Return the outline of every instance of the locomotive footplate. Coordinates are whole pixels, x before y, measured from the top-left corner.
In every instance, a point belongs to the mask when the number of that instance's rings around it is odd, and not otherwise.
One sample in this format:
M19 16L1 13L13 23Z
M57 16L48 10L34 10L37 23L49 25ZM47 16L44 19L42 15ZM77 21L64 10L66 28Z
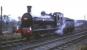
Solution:
M59 28L48 28L46 29L33 29L32 32L35 33L41 33L41 32L45 33L49 32L53 32Z

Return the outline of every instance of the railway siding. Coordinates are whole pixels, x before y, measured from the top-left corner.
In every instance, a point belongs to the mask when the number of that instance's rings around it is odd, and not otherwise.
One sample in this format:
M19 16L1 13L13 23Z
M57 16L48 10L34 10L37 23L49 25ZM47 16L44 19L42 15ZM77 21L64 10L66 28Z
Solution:
M14 50L27 50L28 49L28 50L34 48L34 50L37 50L39 48L39 49L48 49L52 47L54 47L57 46L56 42L61 43L61 44L65 43L66 41L61 41L61 39L63 40L63 38L66 38L66 36L61 38L56 38L58 41L55 41L55 39L54 40L52 39L52 40L49 40L45 42L40 42L36 44L29 44L28 42L27 45L26 44L23 44L23 43L19 45L16 45L16 47L10 47L13 48ZM82 29L80 29L78 31L77 30L73 32L74 34L82 34L80 32L83 32L87 30L86 27L83 28ZM71 35L68 35L68 37L67 38L69 38ZM54 43L54 45L51 44L51 43ZM73 39L73 37L71 39ZM84 35L81 35L84 36ZM57 44L60 45L60 44ZM44 48L47 47L47 48ZM72 36L74 36L72 35ZM60 41L59 40L60 39ZM54 41L52 42L52 41ZM52 46L50 47L50 46ZM82 33L83 34L83 33ZM85 33L84 33L85 34ZM69 39L68 39L69 40ZM24 42L25 43L25 42ZM49 44L50 43L50 44ZM34 48L35 47L35 48ZM14 48L15 48L15 49ZM16 49L17 48L17 49ZM11 50L11 49L10 50Z
M80 39L85 36L87 35L87 34L84 35L85 32L86 33L85 31L84 33L82 31L83 34L81 34L73 36L66 38L56 41L49 43L45 45L41 45L37 47L33 48L35 47L31 48L34 50L48 50L57 46L59 46L70 43L70 42Z

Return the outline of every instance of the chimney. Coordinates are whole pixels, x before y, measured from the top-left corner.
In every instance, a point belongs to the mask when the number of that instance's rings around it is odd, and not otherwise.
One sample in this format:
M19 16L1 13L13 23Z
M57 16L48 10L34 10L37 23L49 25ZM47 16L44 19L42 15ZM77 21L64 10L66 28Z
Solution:
M32 6L27 6L27 12L30 13L31 11Z

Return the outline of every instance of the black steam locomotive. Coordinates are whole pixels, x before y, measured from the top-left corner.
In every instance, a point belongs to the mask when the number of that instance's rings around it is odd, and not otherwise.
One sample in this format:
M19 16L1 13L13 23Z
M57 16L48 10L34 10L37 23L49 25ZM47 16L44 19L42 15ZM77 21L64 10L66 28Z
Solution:
M28 38L33 36L36 37L48 35L52 33L53 34L54 33L63 35L64 33L71 32L74 30L74 20L65 20L63 16L63 13L59 12L55 12L52 14L46 14L43 10L41 13L41 17L32 17L31 13L30 15L31 10L31 6L26 7L29 9L27 10L28 12L24 14L23 15L21 19L21 24L18 32L20 32L22 36L23 37L27 37ZM70 22L67 22L68 21ZM72 24L72 25L71 26L71 24ZM69 30L71 31L68 31Z

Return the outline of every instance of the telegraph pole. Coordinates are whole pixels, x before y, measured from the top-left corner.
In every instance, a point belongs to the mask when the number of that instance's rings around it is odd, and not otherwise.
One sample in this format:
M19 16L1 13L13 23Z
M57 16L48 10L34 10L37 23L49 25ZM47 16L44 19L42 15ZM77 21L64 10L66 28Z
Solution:
M84 20L86 20L86 16L84 16Z
M0 25L0 35L2 35L2 10L3 12L2 7L1 5L1 14Z
M2 5L1 7L1 22L2 20Z
M84 15L84 20L86 20L86 15ZM84 22L84 25L86 25L86 22Z

